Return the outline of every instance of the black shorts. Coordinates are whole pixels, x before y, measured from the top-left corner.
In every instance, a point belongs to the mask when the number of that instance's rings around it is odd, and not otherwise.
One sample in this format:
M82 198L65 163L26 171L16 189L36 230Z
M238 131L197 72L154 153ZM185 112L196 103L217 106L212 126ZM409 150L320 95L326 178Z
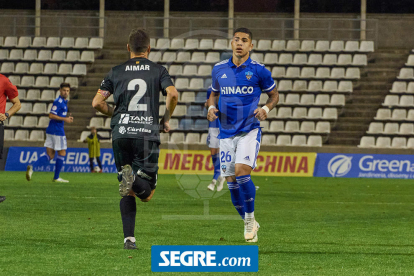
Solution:
M113 141L112 143L114 155L115 162L118 172L122 170L121 167L128 164L132 166L132 168L135 173L139 170L141 170L152 178L152 182L155 184L157 176L158 169L159 149L159 145L157 142L138 139L125 138L121 138Z
M2 122L0 122L0 159L2 159L3 150L4 140L4 126Z

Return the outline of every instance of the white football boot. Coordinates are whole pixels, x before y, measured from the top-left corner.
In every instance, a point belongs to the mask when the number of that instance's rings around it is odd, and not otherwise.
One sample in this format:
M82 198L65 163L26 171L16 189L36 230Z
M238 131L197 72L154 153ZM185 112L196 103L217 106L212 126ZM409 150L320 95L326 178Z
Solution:
M217 181L218 180L213 179L210 184L209 184L207 188L209 189L207 190L214 191Z
M219 192L223 189L223 185L225 181L225 177L219 176L217 180L218 184L217 187L217 191Z
M28 165L27 167L26 176L27 181L30 181L33 173L33 167L32 165Z
M69 183L69 181L61 178L60 177L57 179L53 179L53 182L68 183Z
M246 242L256 242L258 241L258 237L257 233L260 227L259 223L253 218L254 219L245 219L244 237L245 237Z

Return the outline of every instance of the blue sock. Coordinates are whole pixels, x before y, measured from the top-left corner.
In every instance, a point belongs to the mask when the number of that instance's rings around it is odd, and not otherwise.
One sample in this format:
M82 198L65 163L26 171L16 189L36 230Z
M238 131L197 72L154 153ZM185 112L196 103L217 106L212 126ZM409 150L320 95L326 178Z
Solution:
M239 184L241 193L241 198L243 199L245 207L245 212L249 214L254 212L254 204L256 192L256 189L254 184L251 179L250 175L246 175L242 176L236 177L237 183Z
M55 170L54 179L58 179L59 177L60 172L63 166L63 163L65 159L65 156L63 156L57 155L56 160Z
M50 158L46 153L42 153L44 154L41 154L38 160L32 164L33 168L33 170L37 170L35 169L41 166L48 165L50 164Z
M242 218L243 220L245 217L245 213L244 202L242 199L240 190L239 185L237 182L227 182L228 187L230 191L231 197L232 202L234 206Z
M219 154L215 154L217 155L212 155L212 159L214 166L214 174L213 179L217 180L217 179L220 175L220 165Z

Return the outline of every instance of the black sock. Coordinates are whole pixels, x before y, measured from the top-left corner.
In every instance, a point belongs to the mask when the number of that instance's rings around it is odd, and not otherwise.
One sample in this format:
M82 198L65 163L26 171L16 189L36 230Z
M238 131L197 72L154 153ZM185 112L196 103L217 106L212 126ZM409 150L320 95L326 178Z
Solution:
M90 169L92 173L94 170L93 163L93 159L95 158L89 158L90 164Z
M129 237L134 237L135 222L136 214L136 204L135 197L131 196L124 196L120 201L120 208L123 226L124 238Z
M98 165L101 170L102 170L102 165L99 157L96 157L96 160Z

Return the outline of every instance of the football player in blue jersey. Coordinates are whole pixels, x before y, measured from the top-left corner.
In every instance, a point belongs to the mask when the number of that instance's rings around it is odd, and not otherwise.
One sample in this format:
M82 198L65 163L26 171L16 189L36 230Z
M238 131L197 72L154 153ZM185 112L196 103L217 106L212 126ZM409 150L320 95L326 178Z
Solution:
M260 226L255 219L254 210L256 188L250 177L251 172L256 166L256 161L260 146L261 138L260 121L265 120L269 112L276 106L279 98L275 83L271 76L271 72L263 65L251 59L248 54L253 48L251 31L246 28L237 28L234 33L231 43L233 54L230 59L217 63L212 70L212 92L208 101L209 108L207 117L210 122L219 119L220 159L221 175L225 177L231 194L232 202L236 209L244 220L244 237L247 242L258 242L257 232ZM261 93L267 93L269 98L264 106L258 107ZM217 106L216 107L217 97L219 97Z
M67 183L68 181L59 177L61 169L62 169L66 154L67 144L64 128L64 123L73 123L73 118L71 115L67 116L68 109L67 106L68 99L70 92L70 83L62 83L60 86L60 95L54 102L49 114L50 121L46 131L46 140L44 145L46 148L46 153L41 154L38 160L34 163L27 166L26 179L30 182L34 168L35 170L40 166L49 165L51 160L55 157L55 152L57 152L55 171L53 182L62 182Z
M209 123L207 142L207 145L210 149L212 160L214 167L214 173L212 182L206 187L213 192L216 186L217 191L222 191L225 178L220 175L220 171L219 148L219 141L218 137L219 131L219 124L218 120L215 120ZM208 100L210 96L211 92L211 85L207 91L207 100ZM207 101L206 102L207 107ZM217 183L217 188L216 185Z

